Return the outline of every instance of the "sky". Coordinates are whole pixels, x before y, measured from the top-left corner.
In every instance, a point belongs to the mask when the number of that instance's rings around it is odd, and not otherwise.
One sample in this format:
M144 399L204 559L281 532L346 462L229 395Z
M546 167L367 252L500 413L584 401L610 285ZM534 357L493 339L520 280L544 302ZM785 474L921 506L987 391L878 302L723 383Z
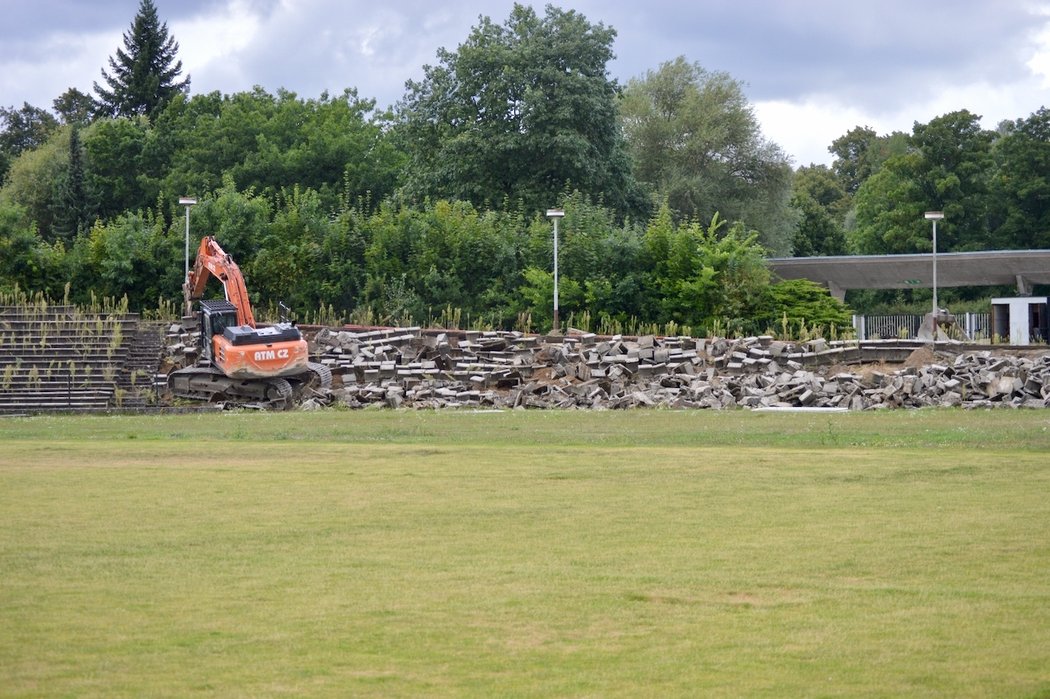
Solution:
M617 30L608 74L622 85L680 56L739 81L767 139L779 145L796 166L831 162L830 143L856 126L869 126L881 134L912 130L913 125L962 108L981 116L984 128L993 129L1001 120L1025 118L1050 101L1050 0L647 0L566 0L553 3ZM511 13L512 0L469 2L462 0L154 0L160 17L180 47L178 54L194 94L216 91L229 94L260 86L272 93L282 87L308 99L352 87L384 108L404 96L406 80L420 80L425 64L436 64L438 48L456 49L483 14L501 25ZM20 107L24 101L45 109L70 86L89 93L130 27L140 0L0 0L0 107ZM545 3L522 2L542 13Z

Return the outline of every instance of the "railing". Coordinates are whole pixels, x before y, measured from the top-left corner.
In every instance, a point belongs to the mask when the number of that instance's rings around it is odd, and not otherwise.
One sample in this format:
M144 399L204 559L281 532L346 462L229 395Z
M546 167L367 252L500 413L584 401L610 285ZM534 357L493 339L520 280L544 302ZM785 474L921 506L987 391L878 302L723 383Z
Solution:
M853 325L859 340L882 339L915 339L924 316L909 314L897 314L895 315L853 315ZM987 340L991 337L989 313L956 313L956 325L965 338L975 341Z

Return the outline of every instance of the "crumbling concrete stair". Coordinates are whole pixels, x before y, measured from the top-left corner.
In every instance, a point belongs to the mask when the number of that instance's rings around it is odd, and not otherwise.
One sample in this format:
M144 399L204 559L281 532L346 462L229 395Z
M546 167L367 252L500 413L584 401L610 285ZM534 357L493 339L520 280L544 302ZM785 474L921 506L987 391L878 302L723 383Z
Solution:
M922 345L895 341L856 343L815 340L803 343L779 342L770 337L727 339L597 337L589 334L545 338L506 332L422 332L418 327L357 332L322 330L314 337L315 350L336 377L331 399L356 408L374 404L425 408L460 407L617 409L635 407L704 408L843 408L853 410L899 407L947 406L988 407L1047 407L1050 403L1050 352L1028 356L998 356L989 350L962 352L942 343L932 364L891 369L871 369L871 363L903 362Z
M70 306L0 307L0 414L58 411L84 412L142 405L156 374L163 343L161 331L157 324L141 323L135 314L83 313Z
M123 392L122 408L133 409L149 407L166 387L166 375L159 373L159 366L165 351L165 334L168 324L161 321L144 321L140 319L129 344L126 358L117 377L116 389Z

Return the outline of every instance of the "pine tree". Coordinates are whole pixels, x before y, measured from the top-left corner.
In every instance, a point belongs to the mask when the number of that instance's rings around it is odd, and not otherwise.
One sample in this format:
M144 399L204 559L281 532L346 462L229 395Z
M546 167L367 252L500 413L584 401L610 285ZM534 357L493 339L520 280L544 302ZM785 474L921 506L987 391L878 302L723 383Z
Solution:
M179 45L168 33L167 25L159 20L156 8L152 0L142 0L129 32L123 34L124 49L117 49L116 56L108 58L112 76L103 68L101 72L108 89L94 82L94 90L99 95L99 116L116 116L153 115L178 93L188 91L190 80L188 74L184 80L176 81L182 70L181 61L175 60Z
M90 200L85 180L83 153L79 132L79 126L74 124L70 132L69 159L66 173L56 182L54 235L58 238L70 243L90 226L91 209Z

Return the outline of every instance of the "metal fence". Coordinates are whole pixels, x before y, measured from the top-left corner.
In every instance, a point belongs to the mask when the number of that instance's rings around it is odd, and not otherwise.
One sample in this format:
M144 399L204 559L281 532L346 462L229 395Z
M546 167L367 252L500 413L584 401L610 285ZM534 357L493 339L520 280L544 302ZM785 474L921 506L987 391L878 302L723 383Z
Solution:
M853 315L853 325L859 340L883 339L915 339L924 316L908 314L898 314L896 315ZM986 340L991 338L989 313L964 313L955 315L960 336L973 340Z

